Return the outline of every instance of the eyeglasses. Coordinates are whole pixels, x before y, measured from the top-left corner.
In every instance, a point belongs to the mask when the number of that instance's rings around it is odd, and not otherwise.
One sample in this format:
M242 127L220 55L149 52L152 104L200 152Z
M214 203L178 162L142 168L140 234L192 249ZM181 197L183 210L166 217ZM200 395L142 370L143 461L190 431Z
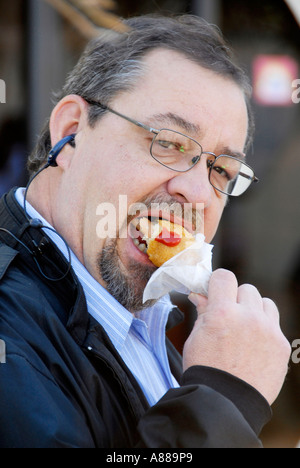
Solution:
M180 132L168 129L156 129L135 120L122 114L99 102L87 99L85 99L88 104L99 107L116 115L154 134L150 148L150 154L160 164L176 172L186 172L192 169L200 160L202 155L208 155L207 160L207 165L209 172L209 182L216 190L226 195L235 196L240 196L248 189L253 182L258 182L259 180L255 175L253 169L247 164L237 157L222 154L218 156L211 152L206 152L198 142L192 138Z

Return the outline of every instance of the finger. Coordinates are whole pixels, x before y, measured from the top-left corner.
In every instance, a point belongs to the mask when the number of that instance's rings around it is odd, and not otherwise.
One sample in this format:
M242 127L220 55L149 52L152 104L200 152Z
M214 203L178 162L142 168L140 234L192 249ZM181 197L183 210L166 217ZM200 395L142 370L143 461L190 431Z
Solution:
M224 303L224 301L237 302L238 289L238 285L237 280L234 274L228 270L222 269L218 269L213 272L210 281L209 285L208 298L209 303L220 304L220 305Z
M239 287L238 290L237 302L240 304L247 304L248 306L252 306L253 309L263 309L263 303L262 298L257 288L250 284L244 284Z
M278 309L275 303L271 299L267 298L262 298L263 305L263 309L266 314L271 318L276 320L276 321L280 322L280 314Z
M198 315L205 313L206 308L208 300L207 297L195 293L191 293L188 297L189 300L195 305L197 309Z

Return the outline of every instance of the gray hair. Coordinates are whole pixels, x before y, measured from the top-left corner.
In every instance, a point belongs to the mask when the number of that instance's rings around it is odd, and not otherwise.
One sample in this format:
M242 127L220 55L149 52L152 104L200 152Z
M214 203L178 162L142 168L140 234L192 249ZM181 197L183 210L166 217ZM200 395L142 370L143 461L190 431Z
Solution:
M249 80L245 73L236 63L231 49L216 26L209 24L201 18L190 15L182 15L175 17L164 17L152 15L147 15L129 19L124 21L130 28L129 32L120 34L110 31L101 35L89 43L77 64L68 77L62 91L55 96L56 102L70 94L76 94L86 99L98 101L109 106L110 101L121 92L132 90L144 72L143 65L143 59L147 53L156 48L164 48L181 53L194 62L220 75L231 79L243 90L248 109L249 127L246 147L249 147L253 137L254 125L250 102L252 92ZM30 174L35 173L46 161L51 145L48 119L41 133L36 146L29 158L27 166ZM89 126L94 127L105 111L95 106L89 106Z

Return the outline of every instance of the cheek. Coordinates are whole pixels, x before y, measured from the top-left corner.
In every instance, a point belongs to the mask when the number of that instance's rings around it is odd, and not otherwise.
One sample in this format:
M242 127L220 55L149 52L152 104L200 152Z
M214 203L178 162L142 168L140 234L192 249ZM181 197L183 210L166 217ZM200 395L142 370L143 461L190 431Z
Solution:
M92 231L91 237L97 232L97 237L103 240L106 236L111 237L113 232L122 237L127 235L127 227L128 215L132 216L136 215L141 208L140 203L157 189L157 177L149 177L148 173L136 170L128 173L123 170L117 173L110 174L103 179L103 183L98 184L98 188L95 195L89 205L89 227Z
M206 242L209 243L212 241L216 233L223 213L224 207L224 203L218 205L213 208L211 207L204 211L204 233Z
M109 188L109 193L134 194L141 190L143 186L151 185L151 179L152 182L158 178L152 175L157 172L153 166L151 157L145 154L145 150L143 151L133 145L125 148L122 144L112 147L108 154L103 154L103 161L100 166L100 170L102 174L104 184Z
M131 152L127 151L122 157L116 167L117 171L115 173L114 188L111 189L116 193L127 196L129 203L133 203L145 198L147 196L153 192L157 191L157 188L164 184L166 180L166 175L159 164L149 155L145 156L142 152L136 150Z

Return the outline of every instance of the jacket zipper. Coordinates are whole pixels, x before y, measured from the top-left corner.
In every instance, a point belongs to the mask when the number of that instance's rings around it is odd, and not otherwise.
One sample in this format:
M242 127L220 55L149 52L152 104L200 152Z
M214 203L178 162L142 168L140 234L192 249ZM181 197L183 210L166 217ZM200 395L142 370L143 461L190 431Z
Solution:
M107 366L112 373L115 379L118 383L119 384L122 391L125 395L131 411L137 423L139 420L139 418L132 404L127 390L125 386L113 367L109 361L109 360L105 359L96 349L91 346L85 346L85 348L88 352L93 354L93 355Z

